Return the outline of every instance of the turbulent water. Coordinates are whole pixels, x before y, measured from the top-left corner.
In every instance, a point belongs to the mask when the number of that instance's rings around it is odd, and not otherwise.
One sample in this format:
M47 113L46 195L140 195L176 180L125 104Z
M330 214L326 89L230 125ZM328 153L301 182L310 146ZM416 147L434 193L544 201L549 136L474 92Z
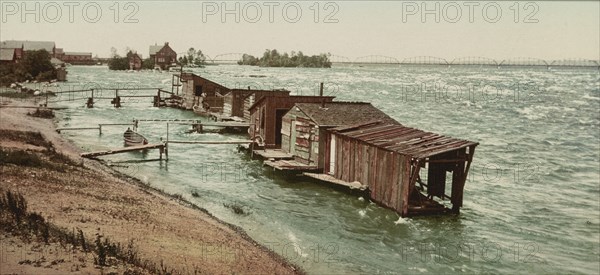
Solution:
M598 273L600 256L599 183L600 76L597 69L547 69L525 68L345 66L328 69L301 69L263 68L229 65L197 69L196 73L229 87L286 88L296 94L315 95L320 81L325 83L325 93L346 101L368 101L405 125L479 142L465 189L464 206L459 216L420 217L404 219L362 197L300 178L283 177L272 172L231 145L170 145L169 162L118 163L117 168L169 193L179 194L223 220L241 227L253 238L311 273L446 273L450 272L523 273ZM89 127L99 123L129 122L135 118L198 118L192 112L166 108L153 108L149 98L122 99L123 108L114 109L108 99L99 100L93 109L85 109L83 100L68 101L68 96L62 94L54 105L70 107L60 113L60 127ZM112 72L103 67L69 67L68 82L61 84L61 90L95 87L162 87L170 90L171 74L154 72ZM127 126L105 126L100 137L97 131L64 132L66 136L86 151L122 147L122 134ZM186 133L190 126L170 124L169 138L183 140L234 140L242 137L233 135ZM153 142L166 137L166 123L140 122L140 132ZM102 157L113 162L136 159L155 159L159 153L151 152ZM236 214L225 205L240 205L246 214ZM97 91L95 96L114 97L114 91Z

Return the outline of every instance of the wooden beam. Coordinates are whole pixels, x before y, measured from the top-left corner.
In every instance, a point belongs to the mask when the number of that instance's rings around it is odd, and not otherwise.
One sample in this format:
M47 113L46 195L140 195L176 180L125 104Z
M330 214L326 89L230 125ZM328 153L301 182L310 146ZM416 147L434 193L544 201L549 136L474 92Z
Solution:
M157 149L164 148L166 144L160 143L156 144L150 144L137 146L133 146L121 148L102 151L90 152L81 154L81 157L91 158L94 157L115 154L144 150L151 149Z
M166 142L168 143L183 144L250 144L254 142L251 140L242 140L222 141L186 141L170 140Z

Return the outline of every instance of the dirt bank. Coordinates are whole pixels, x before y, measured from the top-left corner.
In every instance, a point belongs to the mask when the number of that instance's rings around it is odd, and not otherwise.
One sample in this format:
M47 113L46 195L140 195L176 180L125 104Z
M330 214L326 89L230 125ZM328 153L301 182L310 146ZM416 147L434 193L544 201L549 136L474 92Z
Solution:
M140 259L176 273L191 274L199 273L286 274L302 272L282 258L253 241L242 231L234 226L223 223L197 207L148 187L139 181L119 173L95 161L81 159L79 149L55 132L55 122L51 119L28 116L35 109L11 108L0 108L0 146L6 158L0 162L0 192L9 191L22 194L27 201L29 211L38 213L50 223L62 228L76 232L80 230L90 243L99 235L125 247L132 246ZM115 264L111 267L100 267L94 264L94 256L69 254L61 259L44 258L44 262L35 264L35 250L57 248L33 238L23 239L13 232L0 232L2 253L0 273L62 273L71 272L82 273L110 271L123 272L131 269L131 264ZM2 104L33 106L33 102L20 99L13 102L3 99Z

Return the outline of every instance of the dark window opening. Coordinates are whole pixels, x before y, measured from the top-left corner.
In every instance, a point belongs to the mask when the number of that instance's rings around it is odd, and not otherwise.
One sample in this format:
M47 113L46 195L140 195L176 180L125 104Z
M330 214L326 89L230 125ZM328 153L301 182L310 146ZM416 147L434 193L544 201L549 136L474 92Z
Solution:
M195 88L195 96L201 96L202 94L202 85L196 85Z

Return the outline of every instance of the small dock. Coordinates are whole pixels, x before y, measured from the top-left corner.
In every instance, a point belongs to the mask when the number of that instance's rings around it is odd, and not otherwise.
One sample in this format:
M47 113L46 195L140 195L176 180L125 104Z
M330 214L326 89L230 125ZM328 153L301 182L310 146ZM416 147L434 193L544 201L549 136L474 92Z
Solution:
M351 189L357 189L361 191L363 191L367 190L367 186L362 184L359 182L348 182L341 180L337 179L331 175L325 174L316 173L304 172L303 175L320 181L327 182L333 184L347 187Z
M319 172L323 169L318 168L317 166L313 166L309 165L293 160L280 160L276 161L265 161L264 164L273 168L277 170L284 171L307 172Z
M257 155L264 159L269 160L290 160L294 159L293 155L290 154L282 151L281 149L267 149L263 150L254 150L252 154Z
M239 144L237 145L244 144L250 144L254 142L250 140L233 140L213 141L193 141L173 140L168 140L167 143L182 144Z
M88 158L96 158L94 157L109 155L136 151L154 149L160 149L160 159L162 159L162 153L168 154L166 150L166 143L158 143L156 144L151 144L136 146L131 146L123 148L114 149L102 151L90 152L81 154L81 157Z

